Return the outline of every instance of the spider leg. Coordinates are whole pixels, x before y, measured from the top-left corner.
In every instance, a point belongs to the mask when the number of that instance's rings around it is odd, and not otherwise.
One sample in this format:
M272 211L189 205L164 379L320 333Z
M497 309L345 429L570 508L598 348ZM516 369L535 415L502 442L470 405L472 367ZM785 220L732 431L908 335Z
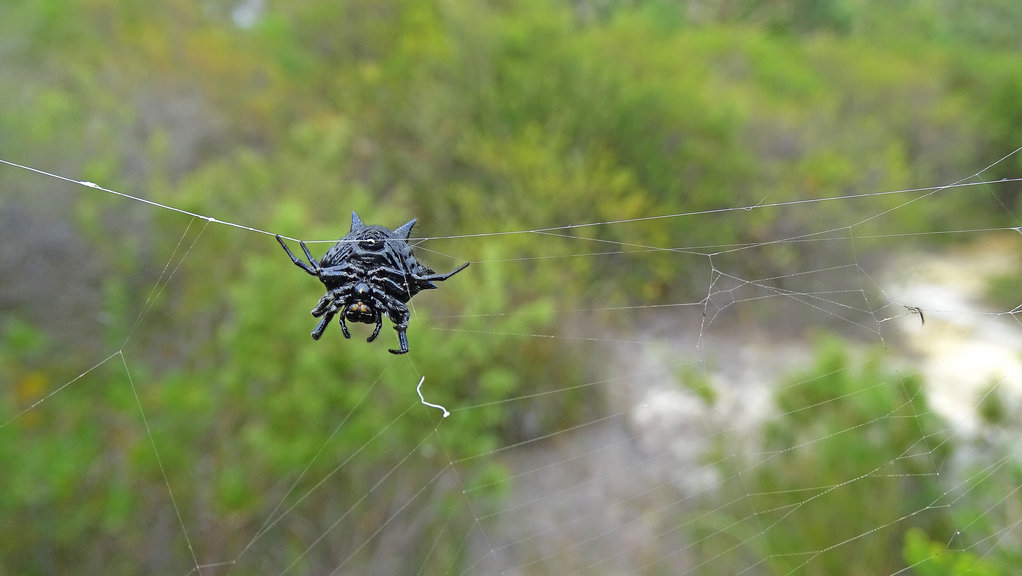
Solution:
M410 316L408 310L402 306L403 310L390 311L390 319L395 323L394 327L397 332L400 348L397 350L389 348L389 352L396 354L404 354L409 351L409 347L406 332ZM395 311L401 315L396 317Z
M350 339L351 336L348 328L346 323L345 314L342 313L340 317L339 323L343 334L346 339Z
M388 351L394 354L404 354L409 351L409 347L406 334L407 324L398 324L394 328L397 330L400 348L399 350L392 349L388 349Z
M317 275L321 270L320 266L316 261L311 254L304 241L299 241L300 247L302 248L305 255L308 259L313 268L317 271Z
M412 279L419 281L431 282L432 281L442 281L451 277L469 266L470 262L465 262L464 264L452 271L444 274L432 274L425 276L411 275Z
M367 340L367 342L373 342L377 337L382 327L382 316L378 311L376 314L376 322L375 327L373 332Z
M310 313L315 317L322 317L320 321L312 333L312 337L317 340L319 339L332 319L342 308L337 305L338 301L344 301L329 292L322 297L317 305ZM343 314L341 320L343 327Z
M467 262L458 268L446 274L431 274L423 276L406 272L390 266L379 266L373 273L374 279L389 284L394 292L407 294L405 301L421 290L438 288L431 282L445 280L467 267L469 263Z
M337 299L330 293L326 293L320 300L315 308L310 313L315 317L319 317L328 312L329 311L336 312L338 308L334 305Z
M374 275L371 279L382 284L386 284L389 289L387 292L397 294L406 294L410 288L405 284L401 284L388 277L384 276Z
M402 282L406 282L409 278L413 280L423 281L438 280L443 280L453 275L462 269L468 266L468 262L457 269L447 274L432 274L425 276L420 276L396 267L383 265L377 266L374 270L374 277L381 278L383 273L391 276L390 280L395 281L399 278Z
M341 278L345 280L351 280L357 277L357 270L354 274L352 271L353 265L346 263L340 265L325 267L327 268L319 268L319 271L318 275L322 278L327 278L332 279L337 278Z
M311 334L314 340L319 340L331 320L332 320L336 313L336 309L331 309L325 313ZM343 315L341 321L343 329Z
M311 275L316 276L320 276L319 267L315 262L304 242L299 242L302 248L309 261L312 266L298 259L288 247L279 234L275 236L278 242L282 247L291 259L293 263L301 268Z

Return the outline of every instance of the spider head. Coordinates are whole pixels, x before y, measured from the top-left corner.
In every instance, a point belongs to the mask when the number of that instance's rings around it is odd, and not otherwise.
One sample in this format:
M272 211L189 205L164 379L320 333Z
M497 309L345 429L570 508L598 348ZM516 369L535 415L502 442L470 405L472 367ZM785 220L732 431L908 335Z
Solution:
M374 308L372 304L372 293L367 283L360 282L354 286L353 301L345 307L344 314L346 320L353 322L357 322L370 324L376 322L379 314Z
M360 301L348 305L345 310L345 317L347 321L371 324L376 322L377 315L373 307L369 304Z

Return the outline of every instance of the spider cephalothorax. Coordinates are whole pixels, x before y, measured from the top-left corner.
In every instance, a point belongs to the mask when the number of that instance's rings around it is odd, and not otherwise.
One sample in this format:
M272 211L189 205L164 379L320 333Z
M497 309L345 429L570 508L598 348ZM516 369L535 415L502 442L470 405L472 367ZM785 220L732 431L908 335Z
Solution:
M372 342L379 334L384 313L390 318L397 332L400 348L389 350L395 354L403 354L409 351L406 332L410 315L406 303L421 290L437 288L433 282L445 280L468 266L468 262L448 273L440 275L416 260L408 240L415 219L394 230L376 225L365 225L353 211L350 232L329 250L317 264L303 241L299 243L309 263L296 258L278 234L277 240L294 263L308 273L319 278L326 288L326 293L311 312L314 317L322 318L311 334L314 339L319 339L332 319L339 314L339 323L345 338L351 338L346 321L375 324L375 329L367 341Z

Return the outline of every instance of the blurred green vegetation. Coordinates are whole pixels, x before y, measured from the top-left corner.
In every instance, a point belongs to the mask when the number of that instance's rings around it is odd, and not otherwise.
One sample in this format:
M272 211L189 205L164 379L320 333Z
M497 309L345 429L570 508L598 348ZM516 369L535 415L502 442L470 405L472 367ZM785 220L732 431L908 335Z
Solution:
M1012 573L1008 564L1000 565L989 559L985 559L974 553L950 550L943 544L930 540L922 529L914 528L907 531L904 552L904 560L918 576L947 576L961 574L972 574L978 576L995 576Z
M275 2L247 20L239 10L260 2L8 1L1 6L0 157L189 210L297 238L328 239L344 235L353 208L367 221L393 226L417 216L420 236L502 232L951 183L1017 147L1022 124L1022 60L1016 3L1006 0L870 3L851 0L522 2L316 1ZM62 269L96 291L102 317L83 333L62 326L47 302L5 300L0 332L0 422L7 422L58 385L74 383L0 429L1 574L162 572L190 564L182 531L229 557L243 547L273 510L280 480L310 466L291 498L313 490L303 516L274 525L294 546L274 553L292 560L318 535L328 534L327 547L353 554L388 520L387 504L404 503L422 482L386 484L394 500L361 500L400 461L403 474L429 478L446 465L531 435L584 422L603 400L580 389L518 414L492 402L568 384L594 368L563 340L520 338L515 335L558 333L558 309L692 301L706 295L705 259L645 252L558 259L555 267L530 258L575 253L582 237L652 247L714 246L778 240L846 224L906 202L904 195L815 205L812 220L773 210L750 213L742 229L703 220L579 228L558 236L513 234L494 242L429 241L419 256L439 271L469 259L480 263L415 304L410 364L354 340L332 347L307 339L318 287L288 262L271 238L77 189L67 200L42 200L39 180L0 170L0 211L29 203L72 228L90 256ZM992 226L1014 221L1019 186L1007 184L994 191L958 194L863 225L862 234ZM835 414L803 426L834 426L921 401L914 381L830 404ZM854 477L866 461L842 453L879 450L866 434L855 436L868 444L813 453L784 451L793 473L826 464L826 486ZM874 462L898 462L905 477L883 504L916 511L937 489L917 473L918 460L883 451ZM419 373L444 376L425 385L448 405L479 406L423 441L434 416L411 393ZM454 527L428 525L405 552L412 567L428 554L444 567L456 563L464 543L434 536ZM807 268L814 247L798 245L782 257L748 263L760 275ZM499 465L471 469L460 488L499 485ZM361 534L332 534L329 525L354 509ZM779 491L793 477L771 467L756 481ZM882 449L901 451L920 431L878 429L901 440ZM853 493L866 480L841 491L843 518L855 518ZM4 239L13 250L32 251L37 240L29 233ZM174 487L186 530L165 506L167 484ZM877 557L896 565L902 540L892 537ZM314 573L334 560L309 553L298 567ZM983 177L1018 176L1018 156ZM153 531L168 543L158 554L144 544ZM867 386L870 373L826 385ZM122 354L92 370L97 350ZM765 549L791 549L773 530ZM313 489L325 477L332 489L328 500ZM27 290L46 290L55 280L45 276ZM770 442L783 443L790 428L773 431ZM879 521L863 516L852 532ZM818 549L821 544L802 541L794 549Z
M1022 550L1015 543L983 544L973 553L954 549L970 538L955 528L965 526L980 533L998 523L993 500L1006 498L1018 505L1016 490L1022 465L1008 457L993 470L982 457L967 465L950 462L955 445L946 424L928 406L917 376L906 377L885 363L885 353L853 360L846 341L828 337L819 343L814 365L782 385L774 395L778 414L767 425L761 446L749 447L749 456L736 463L730 458L720 458L722 472L742 476L733 493L714 499L710 510L696 525L699 556L717 573L734 573L751 564L762 565L767 574L859 574L896 573L910 566L912 574L1011 574ZM984 450L1004 458L1004 449L990 445ZM990 495L962 500L961 491Z

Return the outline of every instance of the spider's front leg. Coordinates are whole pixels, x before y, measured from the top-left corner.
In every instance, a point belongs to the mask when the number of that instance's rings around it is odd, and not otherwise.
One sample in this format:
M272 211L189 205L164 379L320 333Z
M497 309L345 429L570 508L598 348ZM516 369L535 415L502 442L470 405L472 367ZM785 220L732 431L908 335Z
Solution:
M305 255L308 260L308 264L298 259L291 251L283 240L279 234L275 236L278 242L290 258L294 264L305 270L308 274L319 277L320 276L321 268L311 254L304 242L300 240L300 245Z

